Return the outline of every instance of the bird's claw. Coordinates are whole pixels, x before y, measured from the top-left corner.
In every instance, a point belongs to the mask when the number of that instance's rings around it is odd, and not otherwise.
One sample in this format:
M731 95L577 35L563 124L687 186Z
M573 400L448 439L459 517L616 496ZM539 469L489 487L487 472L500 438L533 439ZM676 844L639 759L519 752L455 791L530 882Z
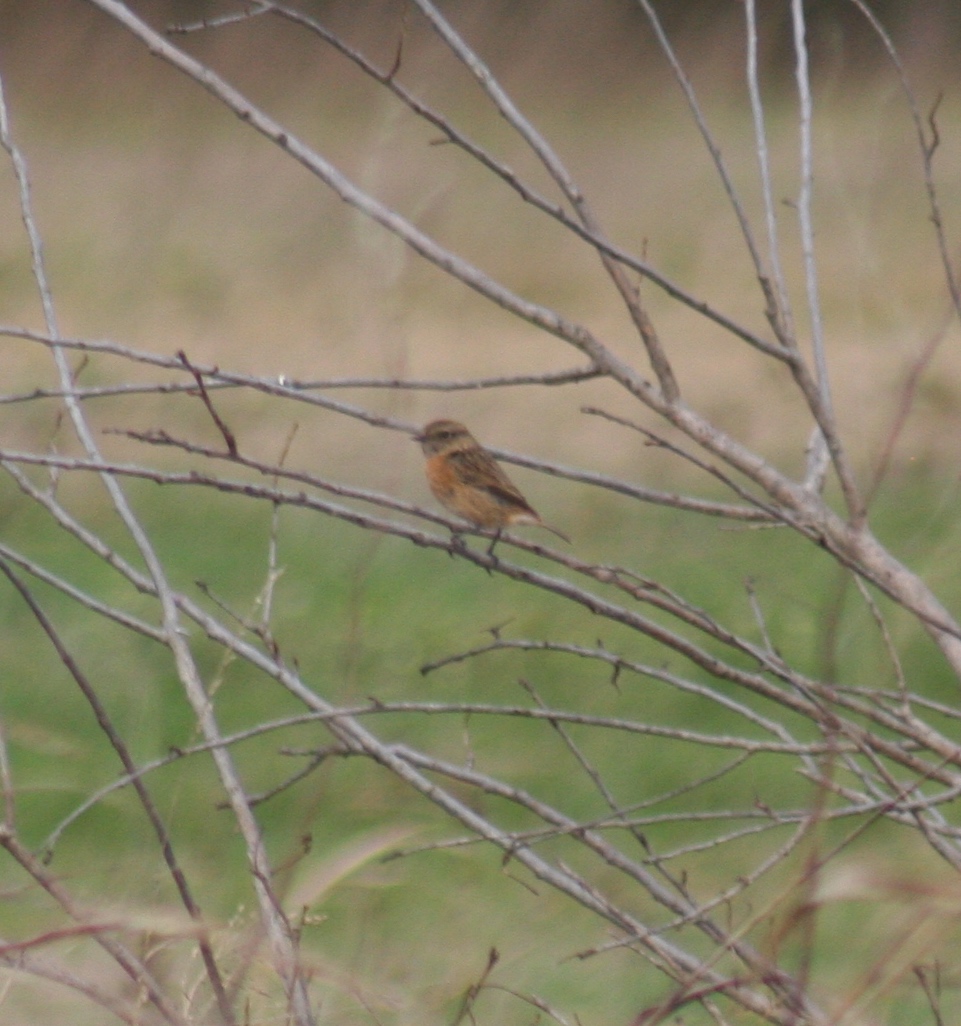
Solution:
M450 542L450 546L448 553L451 558L457 553L463 553L466 549L466 543L462 534L456 532L452 532Z

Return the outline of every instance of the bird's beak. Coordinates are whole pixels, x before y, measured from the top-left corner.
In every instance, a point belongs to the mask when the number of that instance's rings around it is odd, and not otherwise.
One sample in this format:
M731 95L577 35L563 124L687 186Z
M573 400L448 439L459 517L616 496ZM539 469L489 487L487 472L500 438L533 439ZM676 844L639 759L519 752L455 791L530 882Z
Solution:
M411 436L413 441L417 442L422 444L426 437L422 434L415 434Z

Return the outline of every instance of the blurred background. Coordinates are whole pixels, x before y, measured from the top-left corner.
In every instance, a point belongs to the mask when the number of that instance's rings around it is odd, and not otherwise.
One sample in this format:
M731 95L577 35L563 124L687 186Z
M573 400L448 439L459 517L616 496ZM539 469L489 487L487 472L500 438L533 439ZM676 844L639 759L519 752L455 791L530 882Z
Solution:
M0 57L14 126L28 158L63 331L193 357L265 374L318 379L336 375L459 376L566 367L583 362L575 352L501 312L414 257L402 244L349 209L306 172L88 3L36 2L0 5ZM950 316L923 184L918 143L898 80L884 49L853 3L814 4L809 27L815 109L817 254L829 351L847 442L868 468L891 421L907 371L935 334L949 332L915 395L899 461L953 458L958 402L957 330ZM448 13L570 168L616 243L642 253L671 279L757 331L765 332L762 300L734 216L679 89L636 3L451 3ZM279 19L262 17L170 39L199 57L362 186L522 294L580 320L631 360L639 354L633 331L594 257L454 150L317 38ZM809 424L784 373L647 284L642 289L690 400L746 442L798 464ZM399 79L553 199L553 186L417 14L391 3L304 4L304 8L387 68L404 39ZM661 4L663 21L686 68L759 240L764 234L744 73L743 4L730 2ZM961 190L956 65L961 28L957 4L875 5L897 45L923 117L941 96L935 171L950 240ZM494 445L524 440L543 454L614 467L635 449L601 444L597 426L576 412L585 401L621 402L600 386L581 389L574 400L553 392L460 395L455 409ZM761 4L759 44L785 263L803 335L805 302L792 203L798 195L797 128L788 4ZM8 190L3 207L1 296L8 321L39 326L39 308L28 280L17 208ZM141 3L131 7L159 28L224 14L229 4ZM451 397L406 393L363 397L417 422L451 410ZM363 427L337 442L352 465L371 439ZM29 348L13 344L14 361Z
M462 378L581 367L584 357L450 280L344 204L308 173L94 7L80 0L0 2L0 70L14 135L26 158L62 333L259 374L315 381L348 376ZM961 343L930 218L917 133L896 70L855 4L840 1L808 5L814 107L816 251L828 354L841 427L863 484L891 456L874 523L896 553L957 599ZM333 1020L370 1022L357 991L383 1022L447 1021L497 944L504 978L594 1022L626 1023L659 988L626 951L582 963L571 952L610 939L592 918L516 885L493 852L467 849L380 865L379 853L451 831L394 780L368 766L337 764L259 809L275 864L293 866L282 886L327 917L304 931ZM685 289L766 336L763 301L736 219L682 94L638 4L608 0L464 2L443 9L566 163L615 242L640 254ZM409 697L517 702L520 673L560 706L702 725L704 707L645 682L616 691L596 669L502 654L422 678L422 664L488 639L507 620L511 634L595 644L597 627L550 598L539 602L456 561L324 518L283 511L274 629L284 652L318 690L340 701ZM625 358L643 367L643 349L593 254L448 144L315 36L270 16L171 36L359 184L515 291L587 326ZM785 532L738 532L706 519L618 501L543 475L511 471L537 508L575 538L578 556L620 560L668 583L736 629L757 629L741 582L754 579L776 645L801 667L868 687L891 679L887 656L834 567ZM653 485L718 495L702 474L579 411L593 403L663 431L652 417L602 382L575 387L453 393L340 389L333 395L414 424L454 414L487 443ZM76 803L118 772L84 704L15 596L3 600L4 709L27 828L36 844ZM689 403L789 471L800 470L811 425L786 373L646 282L640 286ZM302 7L386 70L402 51L397 79L555 201L553 184L416 12L400 2L303 3ZM286 465L430 505L416 445L346 417L250 393L217 398L245 453L277 461L293 424L298 424ZM269 509L214 496L130 485L130 491L179 587L207 582L236 609L253 610L266 570ZM657 5L763 249L765 233L745 75L744 6L735 0ZM894 39L924 122L937 102L935 176L951 256L961 227L961 4L872 4ZM169 663L143 638L91 628L69 603L48 595L74 653L96 671L109 707L143 759L197 739ZM118 794L68 830L53 865L128 907L171 900L135 802ZM802 338L808 330L797 226L798 128L789 4L760 2L760 63L785 269ZM211 814L212 773L192 761L164 772L163 805L212 915L233 917L248 883L228 817ZM592 811L521 728L395 718L377 729L458 759L472 745L507 778ZM105 598L156 614L9 487L0 498L5 537ZM43 330L11 172L0 165L0 322ZM646 739L632 748L598 741L597 763L625 794L667 792L713 764ZM298 708L277 689L194 638L226 727L242 727ZM197 400L155 396L87 404L98 429L169 429L218 442ZM70 448L54 402L2 406L5 445ZM48 355L28 342L2 339L5 392L55 385ZM912 624L900 635L906 671L952 703L956 684ZM129 5L158 29L215 18L238 6L184 2ZM241 750L246 781L267 790L288 772L273 736ZM81 372L82 384L164 379L160 372L99 356ZM118 538L95 484L65 479L59 487L101 531ZM852 926L839 912L818 969L843 976ZM761 797L774 807L808 798L792 769L765 777ZM684 868L707 889L739 873L741 862L707 855ZM920 874L924 859L898 834L870 854ZM39 909L29 899L8 904L4 930L35 929ZM164 461L165 455L105 433L104 444L129 458ZM611 628L605 643L654 661L646 642ZM866 967L887 937L860 924ZM28 1011L22 1021L52 1021L47 993ZM496 1022L529 1022L531 1008L500 1008ZM312 858L302 859L301 837L314 833ZM289 740L316 745L316 729Z

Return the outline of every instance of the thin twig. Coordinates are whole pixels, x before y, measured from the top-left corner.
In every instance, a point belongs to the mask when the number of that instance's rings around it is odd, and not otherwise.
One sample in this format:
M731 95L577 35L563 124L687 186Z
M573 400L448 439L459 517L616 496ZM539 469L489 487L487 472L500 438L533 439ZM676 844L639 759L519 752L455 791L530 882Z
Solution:
M233 432L227 425L216 409L207 391L202 373L189 360L184 350L177 351L177 357L194 379L197 389L205 407L216 425L224 441L229 455L235 458L238 454L238 450L235 436Z
M30 591L4 559L0 558L0 570L16 590L52 644L60 661L74 680L94 714L100 729L104 733L130 778L140 803L155 834L165 863L186 911L199 928L198 945L203 963L223 1021L229 1024L236 1021L227 1000L223 979L209 939L203 933L204 916L175 854L172 839L162 816L139 774L136 763L121 735L115 727L95 688L65 645L52 622Z
M93 929L88 934L111 958L136 986L143 988L147 998L167 1023L177 1026L188 1026L187 1022L167 998L162 987L149 970L110 930ZM24 871L30 875L64 912L73 921L81 926L97 925L97 920L78 905L61 882L33 856L17 837L4 827L0 829L0 845Z
M310 1007L304 979L297 964L291 931L267 884L268 865L259 828L244 799L243 788L227 750L217 748L212 755L224 786L233 803L233 811L246 844L253 870L252 876L265 928L271 940L277 969L284 980L297 1026L313 1026L315 1019ZM115 476L108 471L98 471L98 476L116 512L144 562L162 608L166 642L173 656L180 680L207 737L211 739L219 736L219 729L205 693L200 674L182 630L179 612L162 564L145 530L136 516ZM33 274L43 305L46 332L55 340L59 337L53 302L44 264L40 237L32 210L26 165L11 137L5 101L0 87L0 141L10 155L18 185L21 214L30 244ZM62 389L66 392L65 405L75 434L89 460L97 463L102 457L80 403L72 393L74 379L63 348L55 344L52 353ZM223 1001L219 1012L226 1022L234 1022L232 1010Z

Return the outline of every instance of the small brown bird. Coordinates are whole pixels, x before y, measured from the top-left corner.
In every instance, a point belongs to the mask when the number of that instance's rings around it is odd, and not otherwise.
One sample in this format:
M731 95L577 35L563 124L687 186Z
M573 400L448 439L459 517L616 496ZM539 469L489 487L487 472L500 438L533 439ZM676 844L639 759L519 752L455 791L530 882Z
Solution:
M450 420L436 420L426 425L422 433L413 437L421 445L426 458L426 475L432 493L446 509L477 527L496 531L487 554L492 554L503 528L516 524L536 525L545 528L569 543L570 539L560 531L544 523L492 456L474 438L463 424Z

